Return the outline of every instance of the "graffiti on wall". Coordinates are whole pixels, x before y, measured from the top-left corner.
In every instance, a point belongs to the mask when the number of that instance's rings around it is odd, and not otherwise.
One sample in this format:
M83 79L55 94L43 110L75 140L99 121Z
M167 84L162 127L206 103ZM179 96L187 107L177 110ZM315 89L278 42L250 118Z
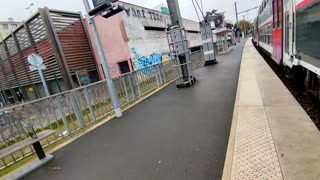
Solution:
M124 6L124 9L127 15L128 16L130 17L131 16L139 18L150 19L156 21L163 21L164 18L163 17L160 13L158 13L144 9L139 9L136 7L130 7Z
M137 52L136 48L131 48L131 51L135 60L133 63L134 69L134 70L138 70L142 69L142 72L145 74L151 74L154 70L151 68L146 68L151 66L153 65L163 63L163 59L162 55L155 53L154 53L149 56L150 57L142 56Z

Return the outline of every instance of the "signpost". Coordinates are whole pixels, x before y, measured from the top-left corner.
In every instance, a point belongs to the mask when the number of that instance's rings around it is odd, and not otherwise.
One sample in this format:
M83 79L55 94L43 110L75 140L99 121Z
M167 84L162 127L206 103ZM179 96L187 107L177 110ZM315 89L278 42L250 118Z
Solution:
M38 70L40 78L44 88L46 95L46 96L50 96L50 95L42 70L46 69L45 63L44 65L43 63L43 59L37 54L32 54L28 56L28 61L31 65L29 67L31 71L35 71Z

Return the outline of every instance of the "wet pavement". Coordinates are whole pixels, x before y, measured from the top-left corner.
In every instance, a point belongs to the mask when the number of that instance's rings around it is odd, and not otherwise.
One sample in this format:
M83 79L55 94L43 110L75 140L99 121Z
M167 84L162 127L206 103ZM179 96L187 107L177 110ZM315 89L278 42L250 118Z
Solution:
M123 117L114 119L108 122L53 153L55 159L43 167L24 178L28 180L55 180L59 179L78 180L94 180L98 179L111 180L216 180L221 179L229 136L238 80L240 63L243 47L243 42L234 48L230 53L218 56L219 64L198 68L194 73L197 79L196 85L186 89L176 89L174 83L168 86L125 112Z

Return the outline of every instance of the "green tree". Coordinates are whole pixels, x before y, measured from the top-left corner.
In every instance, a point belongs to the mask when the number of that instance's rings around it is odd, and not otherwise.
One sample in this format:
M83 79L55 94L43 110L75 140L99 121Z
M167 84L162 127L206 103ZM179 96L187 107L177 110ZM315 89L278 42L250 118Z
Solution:
M241 32L246 32L250 31L253 27L253 23L249 21L244 20L240 20L239 23Z

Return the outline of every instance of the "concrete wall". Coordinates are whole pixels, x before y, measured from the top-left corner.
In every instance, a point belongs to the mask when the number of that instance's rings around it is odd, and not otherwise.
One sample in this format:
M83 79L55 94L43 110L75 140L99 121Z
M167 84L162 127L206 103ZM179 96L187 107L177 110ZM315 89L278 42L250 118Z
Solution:
M171 22L168 14L164 14L155 10L149 9L142 7L122 2L118 2L126 9L124 11L112 17L107 19L97 16L95 19L100 37L103 44L104 52L106 55L110 72L113 77L121 75L121 73L117 63L121 61L128 61L131 69L138 69L144 66L139 66L139 59L144 58L151 62L158 62L166 59L169 49L167 40L166 29ZM189 47L200 46L202 43L200 33L199 23L189 20L184 19L184 26L188 32L186 34L189 41ZM91 27L87 25L90 37L97 62L100 78L103 78L103 74L101 64L91 31ZM130 66L132 61L134 67Z
M106 54L108 65L110 70L110 74L114 77L120 75L121 73L117 63L123 61L131 59L131 55L128 44L128 37L127 37L123 22L122 22L120 13L110 18L106 19L99 16L96 17L95 20L100 38L103 45L105 56ZM91 26L86 23L89 33L90 39L92 43L93 49L95 55L96 61L98 68L100 79L104 79L104 76L101 64L101 61L99 57L97 49L95 45L94 37L92 35ZM133 68L130 66L131 70Z
M120 2L120 3L126 10L121 14L127 33L129 40L129 47L130 49L134 48L138 53L144 56L148 56L154 53L165 54L169 52L167 37L165 31L169 24L171 24L170 16L168 14L164 14L155 10L150 9L126 3ZM192 31L187 34L187 39L190 40L189 47L197 46L202 45L201 38L200 34L194 32L200 32L199 23L189 20L184 19L184 25L187 31ZM145 28L154 28L158 28L158 30L145 30Z
M1 41L6 37L11 34L11 32L15 30L16 28L22 24L21 22L5 21L4 22L0 22L0 41ZM6 29L4 26L4 25L7 27Z

